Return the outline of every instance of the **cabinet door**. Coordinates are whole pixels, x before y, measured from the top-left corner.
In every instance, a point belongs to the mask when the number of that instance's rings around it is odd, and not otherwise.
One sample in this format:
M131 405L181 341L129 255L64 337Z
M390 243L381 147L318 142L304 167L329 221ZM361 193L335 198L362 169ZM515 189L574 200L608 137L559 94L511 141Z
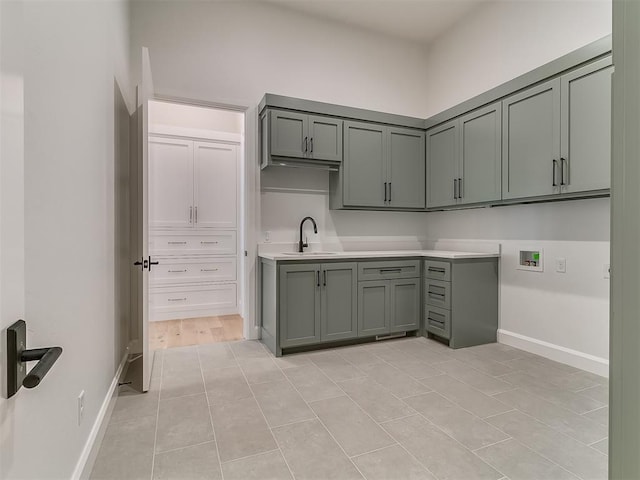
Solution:
M460 119L460 134L459 193L460 203L466 204L492 201L501 199L501 154L502 116L501 103L499 102L464 116Z
M343 121L327 117L309 115L309 142L307 156L311 159L341 162L343 157L343 143L342 139L343 129Z
M195 227L236 228L238 212L238 163L237 146L219 143L195 142L194 147L194 223Z
M389 281L367 281L358 283L358 336L362 337L388 334L390 325L389 320L390 315L389 308Z
M456 194L457 171L459 135L458 120L453 120L426 132L427 152L427 186L426 191L428 208L456 205Z
M270 149L271 156L276 156L300 158L304 157L308 147L308 117L307 115L283 111L270 111L270 132L271 136Z
M389 161L388 172L388 201L391 206L402 208L425 208L425 137L423 132L409 129L388 128L388 157Z
M319 283L320 265L281 265L279 273L279 302L280 338L282 347L288 347L316 343L320 342L320 288Z
M413 278L415 279L395 280L390 281L390 332L392 333L419 329L420 315L420 278Z
M149 228L192 228L193 216L193 141L165 138L149 137Z
M322 264L321 269L321 341L327 341L353 338L357 336L357 263L337 263L335 264Z
M385 206L386 188L386 164L385 160L386 142L386 127L380 125L357 122L344 122L344 182L343 189L345 206L377 207Z
M611 79L613 70L612 59L609 57L579 69L561 77L562 120L561 127L561 164L562 170L561 177L562 191L567 193L610 188L611 122Z
M559 192L560 173L559 169L560 159L560 79L558 78L503 100L503 167L502 171L503 181L502 191L504 199L532 197L554 194Z

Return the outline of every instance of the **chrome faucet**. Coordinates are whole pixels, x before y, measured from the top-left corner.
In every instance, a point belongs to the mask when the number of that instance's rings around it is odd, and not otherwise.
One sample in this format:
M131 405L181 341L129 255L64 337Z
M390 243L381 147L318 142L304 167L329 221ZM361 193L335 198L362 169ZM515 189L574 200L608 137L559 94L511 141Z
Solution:
M303 228L303 224L304 224L306 220L310 220L313 223L314 233L317 234L317 226L315 221L312 217L308 216L304 218L303 218L300 224L300 238L299 243L298 252L302 253L304 248L309 246L308 245L308 239L307 239L303 242L302 232Z

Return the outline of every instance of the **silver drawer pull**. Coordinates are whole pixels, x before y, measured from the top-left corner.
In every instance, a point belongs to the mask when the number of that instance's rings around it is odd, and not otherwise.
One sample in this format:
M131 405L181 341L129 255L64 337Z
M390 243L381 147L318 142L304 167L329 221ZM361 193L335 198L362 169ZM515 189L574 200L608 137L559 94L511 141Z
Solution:
M185 298L169 298L168 301L170 302L185 301L187 300L186 296Z
M428 271L430 272L445 273L445 268L433 267L428 267Z
M216 241L201 241L200 243L203 245L213 244L217 244L220 242Z
M382 273L401 273L403 269L399 268L392 268L390 269L380 269L379 272Z
M443 294L437 293L429 291L428 293L430 296L434 296L443 297L443 298L447 295Z
M188 271L185 269L181 270L168 270L168 273L184 273Z
M428 317L429 322L433 322L434 323L438 325L436 326L444 326L445 322L443 321L437 320L430 317Z
M166 242L170 245L185 245L188 243L185 241L168 241L170 242Z
M201 272L214 272L218 271L218 268L213 268L215 269L201 269Z

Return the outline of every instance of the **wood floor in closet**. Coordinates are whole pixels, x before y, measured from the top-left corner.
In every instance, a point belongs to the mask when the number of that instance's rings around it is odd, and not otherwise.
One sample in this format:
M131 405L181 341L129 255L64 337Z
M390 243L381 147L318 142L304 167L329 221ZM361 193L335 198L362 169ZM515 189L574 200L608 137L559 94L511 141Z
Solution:
M243 318L239 315L228 315L224 316L215 316L150 322L149 331L149 341L151 350L165 349L169 348L241 340L243 339Z

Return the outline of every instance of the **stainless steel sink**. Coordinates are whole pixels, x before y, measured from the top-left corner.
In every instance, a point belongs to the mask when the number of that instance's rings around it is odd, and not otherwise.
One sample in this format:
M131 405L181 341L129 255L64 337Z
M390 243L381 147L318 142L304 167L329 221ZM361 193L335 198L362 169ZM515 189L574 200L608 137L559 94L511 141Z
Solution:
M338 253L336 252L284 252L281 254L285 255L298 256L319 256L334 255Z

